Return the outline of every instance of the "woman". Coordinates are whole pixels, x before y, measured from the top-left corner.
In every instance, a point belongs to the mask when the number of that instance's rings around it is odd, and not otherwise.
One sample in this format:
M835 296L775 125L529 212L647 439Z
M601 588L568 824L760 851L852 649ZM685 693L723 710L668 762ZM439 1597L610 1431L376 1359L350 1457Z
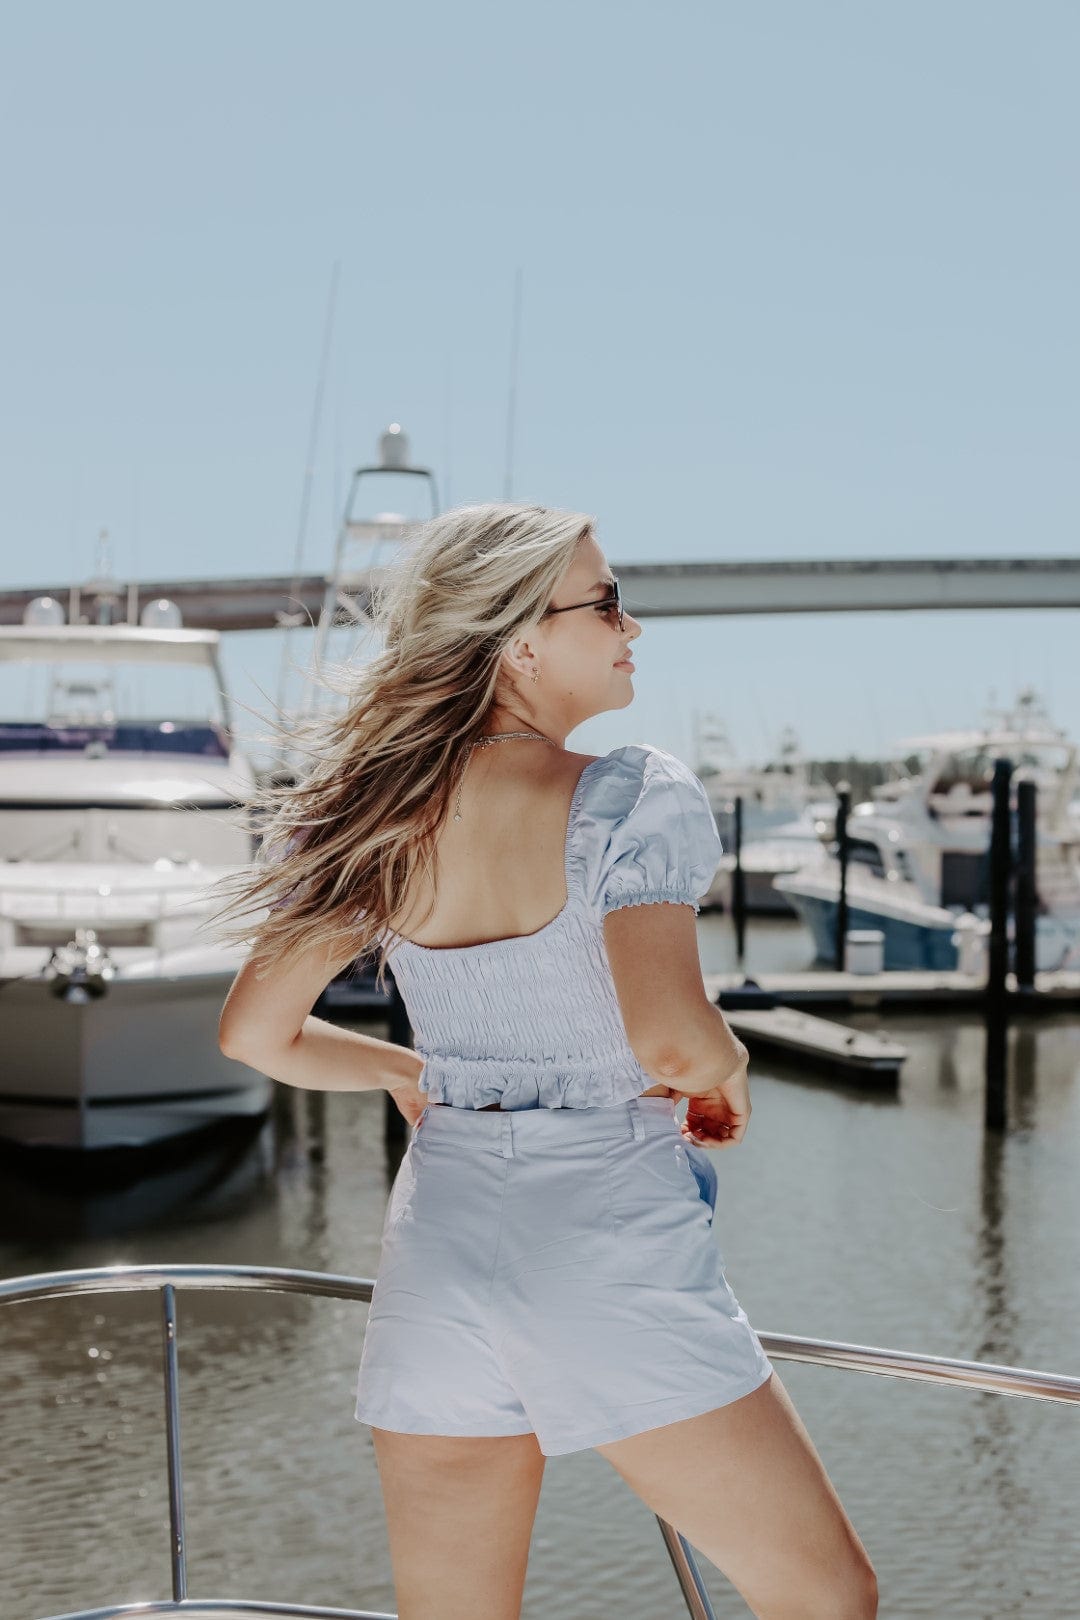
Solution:
M243 879L246 909L268 906L221 1015L221 1049L283 1082L320 1089L387 1089L414 1130L391 1191L358 1377L356 1416L372 1426L401 1620L511 1620L518 1616L545 1457L595 1447L643 1500L728 1575L756 1616L774 1620L862 1620L877 1613L875 1574L799 1417L728 1285L692 1160L705 1147L726 1151L743 1140L750 1117L746 1052L703 987L694 919L722 851L702 783L666 750L632 743L595 757L566 749L565 737L591 716L633 701L631 645L639 635L586 516L533 506L494 504L456 509L423 526L374 593L384 650L354 677L347 710L313 739L311 767L297 787L277 791L269 861ZM381 977L389 959L413 1025L415 1050L334 1027L307 1014L325 984L357 955L378 950Z

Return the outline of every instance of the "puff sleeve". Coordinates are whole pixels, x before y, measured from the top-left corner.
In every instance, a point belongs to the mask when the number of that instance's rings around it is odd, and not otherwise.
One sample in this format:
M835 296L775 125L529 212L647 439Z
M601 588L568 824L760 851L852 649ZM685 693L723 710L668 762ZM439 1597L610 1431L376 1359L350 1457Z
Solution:
M586 866L589 904L600 920L610 911L630 904L667 902L691 904L697 914L700 901L712 883L723 848L705 788L694 772L674 755L651 745L631 744L612 752L583 809L588 855Z

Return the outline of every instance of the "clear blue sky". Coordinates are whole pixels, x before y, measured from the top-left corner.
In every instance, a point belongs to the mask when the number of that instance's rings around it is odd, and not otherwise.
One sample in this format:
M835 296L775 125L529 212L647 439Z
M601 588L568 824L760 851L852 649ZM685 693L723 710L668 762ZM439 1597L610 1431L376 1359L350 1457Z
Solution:
M5 9L0 52L0 133L4 155L0 536L7 583L59 583L91 573L98 528L109 527L119 576L290 571L330 273L341 262L336 329L305 560L323 565L347 468L371 458L379 430L397 419L453 504L501 497L514 271L525 275L514 497L590 511L610 561L904 555L1065 555L1077 552L1080 353L1078 196L1080 9L1070 0L734 5L725 0L544 0L544 4L242 0L165 4L41 0ZM839 616L644 622L634 706L590 721L570 741L591 752L646 738L688 756L692 707L712 709L752 757L792 723L810 753L878 752L905 732L976 721L986 700L1033 681L1061 724L1080 731L1080 672L1072 614ZM277 677L273 637L230 638L228 665L243 695Z

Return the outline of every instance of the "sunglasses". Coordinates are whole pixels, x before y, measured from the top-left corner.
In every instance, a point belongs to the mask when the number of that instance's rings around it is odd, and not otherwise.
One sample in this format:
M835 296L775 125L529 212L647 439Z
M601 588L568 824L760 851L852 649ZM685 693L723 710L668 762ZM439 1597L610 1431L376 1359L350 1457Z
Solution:
M609 596L558 608L548 608L541 616L575 610L581 608L591 607L604 614L613 622L612 614L614 614L620 633L624 627L624 611L618 578L612 578L613 590Z

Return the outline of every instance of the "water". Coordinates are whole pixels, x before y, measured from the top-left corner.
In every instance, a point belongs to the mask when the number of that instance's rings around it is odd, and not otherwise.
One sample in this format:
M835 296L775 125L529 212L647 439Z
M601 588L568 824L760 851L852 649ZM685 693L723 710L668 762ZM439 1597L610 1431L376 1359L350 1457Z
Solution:
M849 1015L851 1025L889 1030L909 1046L898 1095L878 1095L759 1056L751 1066L753 1117L744 1143L720 1155L717 1222L732 1287L758 1329L1080 1373L1080 1177L1080 1022L1064 1012L1017 1024L1010 1035L1010 1134L987 1141L982 1126L982 1032L977 1016L949 1011ZM178 1293L190 1593L393 1609L394 1601L370 1431L351 1416L366 1305L268 1294L228 1295ZM1080 1412L1067 1407L787 1363L776 1363L880 1575L882 1620L1056 1620L1080 1615ZM0 1613L15 1620L170 1593L157 1295L4 1306L0 1324ZM118 1262L261 1262L372 1277L395 1158L383 1150L384 1095L313 1094L279 1087L279 1116L253 1141L96 1200L7 1178L0 1215L0 1272L7 1275ZM525 1620L674 1620L682 1605L654 1517L594 1452L549 1460L536 1524L524 1605ZM754 919L747 970L809 966L810 943L797 923ZM729 922L702 915L698 926L706 971L731 968ZM701 1564L721 1620L750 1612L717 1569Z

